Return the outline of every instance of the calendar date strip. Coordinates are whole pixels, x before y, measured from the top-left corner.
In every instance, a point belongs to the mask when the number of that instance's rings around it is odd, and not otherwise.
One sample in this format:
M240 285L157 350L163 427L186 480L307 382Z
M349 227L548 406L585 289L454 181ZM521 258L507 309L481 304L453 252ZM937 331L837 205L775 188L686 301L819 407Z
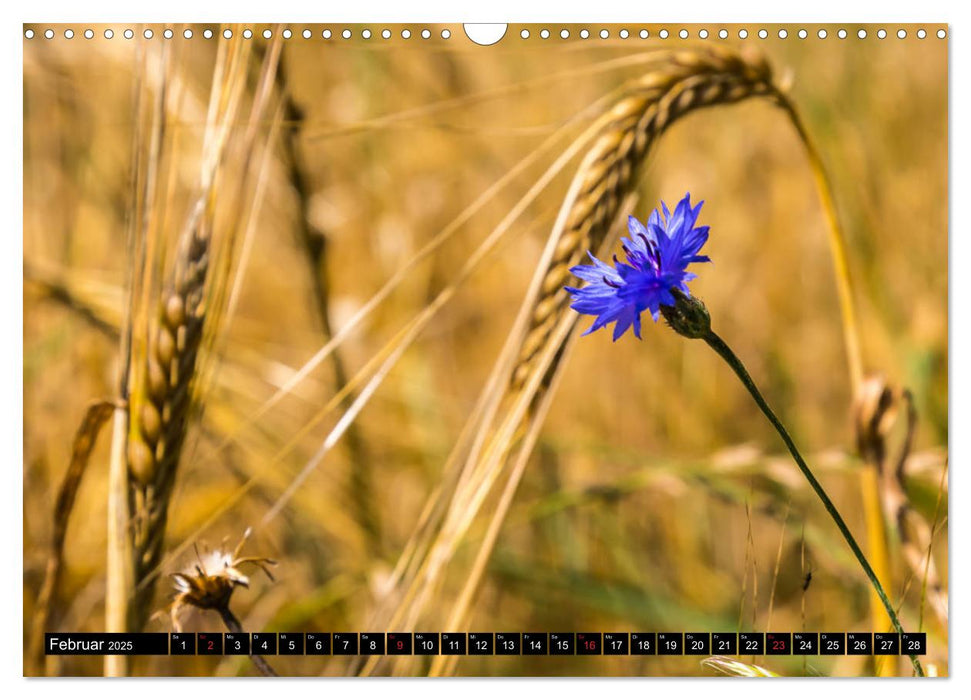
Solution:
M600 656L635 655L684 656L861 655L870 656L927 655L926 633L816 632L542 632L257 632L252 633L184 632L177 633L46 633L44 652L48 655L205 655L224 656L257 654L266 656L447 655L478 656Z

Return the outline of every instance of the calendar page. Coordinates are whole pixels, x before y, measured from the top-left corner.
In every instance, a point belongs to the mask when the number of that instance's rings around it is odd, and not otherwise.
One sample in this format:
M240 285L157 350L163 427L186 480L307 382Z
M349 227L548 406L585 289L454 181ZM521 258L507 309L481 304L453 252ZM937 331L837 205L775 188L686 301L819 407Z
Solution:
M900 677L949 675L948 24L282 23L274 24L23 24L23 672L25 676L574 677Z

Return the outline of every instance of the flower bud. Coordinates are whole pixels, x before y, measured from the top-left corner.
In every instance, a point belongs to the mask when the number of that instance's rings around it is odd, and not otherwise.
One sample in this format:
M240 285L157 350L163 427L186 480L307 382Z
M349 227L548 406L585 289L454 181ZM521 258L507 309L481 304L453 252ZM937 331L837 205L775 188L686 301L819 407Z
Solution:
M660 311L671 328L683 336L694 339L703 338L710 332L710 316L703 302L675 288L670 291L675 298L675 306L661 305Z

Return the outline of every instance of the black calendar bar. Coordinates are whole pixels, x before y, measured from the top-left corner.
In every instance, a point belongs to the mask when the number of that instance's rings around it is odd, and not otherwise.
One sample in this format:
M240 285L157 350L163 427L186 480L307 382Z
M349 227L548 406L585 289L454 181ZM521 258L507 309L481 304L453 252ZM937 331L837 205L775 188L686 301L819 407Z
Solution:
M468 655L493 655L495 652L495 633L468 633Z
M901 647L901 636L897 633L874 633L874 654L879 655L899 655Z
M824 632L820 634L820 650L822 655L846 655L846 633L842 632Z
M652 632L651 633L643 632L636 632L630 634L630 649L632 655L655 655L657 652L657 634Z
M919 633L903 633L902 638L901 654L926 655L927 651L927 646L926 633L921 632Z
M683 655L684 651L684 633L665 632L657 633L657 653L661 655Z
M370 632L368 633L360 633L360 653L363 655L385 655L385 635L381 633Z
M847 654L852 655L866 655L868 656L873 654L873 633L851 632L847 634Z
M765 654L765 634L753 632L741 632L739 635L739 655L760 656Z
M358 633L334 633L333 638L333 653L336 655L357 655L359 647L358 644Z
M927 633L807 632L515 632L502 632L366 632L280 632L229 633L203 632L113 634L109 633L46 633L45 653L49 655L246 655L252 653L263 655L324 656L442 655L525 655L538 656L663 655L684 656L717 654L726 656L805 655L927 655Z
M257 632L259 633L251 633L251 644L253 653L264 656L273 656L278 654L277 640L277 633Z

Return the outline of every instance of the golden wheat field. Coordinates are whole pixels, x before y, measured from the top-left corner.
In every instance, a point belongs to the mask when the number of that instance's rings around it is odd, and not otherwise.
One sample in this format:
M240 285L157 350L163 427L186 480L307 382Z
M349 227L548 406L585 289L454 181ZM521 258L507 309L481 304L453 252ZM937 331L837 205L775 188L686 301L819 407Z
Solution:
M641 340L605 330L580 337L592 320L569 308L570 267L592 252L609 261L628 222L690 193L711 233L690 292L708 306L712 327L740 357L859 543L906 632L927 632L922 673L948 676L948 41L926 26L826 25L768 25L764 40L751 25L688 25L688 39L662 25L511 25L498 45L476 46L458 26L382 25L161 25L84 27L24 25L24 202L24 673L28 675L257 675L267 663L279 675L696 676L765 672L786 676L911 676L916 670L907 656L561 656L44 656L43 631L252 632L888 632L889 617L839 530L742 384L716 353L645 315Z

